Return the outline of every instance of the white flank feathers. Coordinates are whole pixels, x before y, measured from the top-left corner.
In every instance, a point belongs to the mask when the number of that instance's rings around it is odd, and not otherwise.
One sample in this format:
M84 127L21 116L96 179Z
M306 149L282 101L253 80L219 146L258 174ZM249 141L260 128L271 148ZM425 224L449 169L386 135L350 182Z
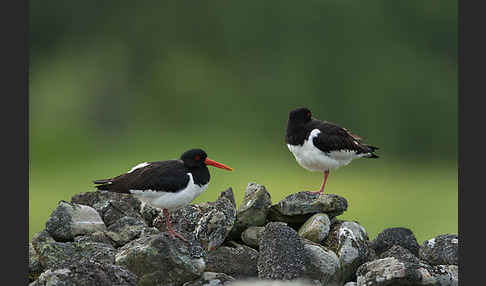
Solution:
M193 177L191 173L186 173L189 177L189 182L185 189L173 193L171 192L156 191L150 190L130 190L130 194L131 193L140 200L152 206L159 208L172 209L180 207L188 204L191 202L205 190L206 190L209 184L204 185L200 186L194 183Z
M317 129L313 129L308 138L304 141L303 145L293 145L287 144L288 148L293 154L297 162L304 168L311 171L317 171L321 172L332 169L336 169L340 167L349 164L353 160L368 155L364 153L360 154L356 154L356 151L348 150L331 151L327 154L318 149L313 143L313 139L319 135L321 131Z

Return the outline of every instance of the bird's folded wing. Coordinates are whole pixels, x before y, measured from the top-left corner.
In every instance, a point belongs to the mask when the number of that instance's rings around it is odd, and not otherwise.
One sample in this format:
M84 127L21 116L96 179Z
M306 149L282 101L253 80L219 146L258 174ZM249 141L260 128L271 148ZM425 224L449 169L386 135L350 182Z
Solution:
M188 183L190 179L182 162L178 160L168 160L170 161L152 162L141 168L136 169L131 172L123 174L112 179L108 189L120 192L127 192L130 190L146 190L170 192L175 192L185 187Z
M357 135L353 134L346 129L339 126L335 124L328 122L320 122L314 127L322 131L312 140L315 146L322 151L327 153L333 151L340 151L345 150L356 151L357 154L362 153L366 153L370 152L369 148L365 145L360 142L361 138Z

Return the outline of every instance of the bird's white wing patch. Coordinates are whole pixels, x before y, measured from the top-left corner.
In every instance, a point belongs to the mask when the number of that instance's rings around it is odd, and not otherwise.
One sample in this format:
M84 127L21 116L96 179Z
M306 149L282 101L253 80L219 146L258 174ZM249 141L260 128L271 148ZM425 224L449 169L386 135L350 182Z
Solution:
M142 162L144 163L141 163L135 166L127 172L130 173L137 169L142 168L146 166L151 165L147 162Z

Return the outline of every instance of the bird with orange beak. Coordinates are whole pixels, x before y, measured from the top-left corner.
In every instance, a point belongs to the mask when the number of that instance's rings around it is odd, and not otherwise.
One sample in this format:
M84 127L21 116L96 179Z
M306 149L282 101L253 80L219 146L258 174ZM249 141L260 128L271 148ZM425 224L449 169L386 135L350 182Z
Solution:
M128 172L112 178L97 180L94 181L98 190L103 190L120 193L129 193L144 202L154 207L162 209L167 224L167 228L172 238L178 237L184 241L187 241L184 237L172 229L168 211L191 203L198 196L208 188L210 178L210 174L207 165L227 170L232 171L233 169L221 163L212 160L208 158L206 152L200 149L192 149L183 153L179 160L173 160L149 162L140 163L132 168Z

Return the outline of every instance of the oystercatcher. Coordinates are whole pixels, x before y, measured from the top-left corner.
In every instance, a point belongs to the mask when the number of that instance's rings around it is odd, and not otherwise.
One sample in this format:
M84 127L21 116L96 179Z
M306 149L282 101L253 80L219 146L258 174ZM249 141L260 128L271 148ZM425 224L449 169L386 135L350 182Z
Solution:
M213 166L227 170L232 171L233 169L225 165L207 158L206 152L200 149L192 149L183 153L179 160L173 160L150 162L144 162L135 166L126 173L120 175L112 178L93 181L98 190L104 190L121 193L129 193L144 202L152 206L162 209L167 223L167 228L172 238L177 237L185 241L187 240L172 229L169 214L170 210L183 206L191 202L204 191L207 189L210 178L210 174L207 165Z
M308 170L313 171L319 171L324 173L324 179L320 191L315 193L322 194L330 171L331 169L335 169L348 164L353 160L359 158L378 158L374 151L380 148L374 146L368 145L361 142L362 138L352 133L348 130L330 122L313 119L310 109L304 107L295 109L290 112L286 132L286 142L289 149L293 154L299 165Z

